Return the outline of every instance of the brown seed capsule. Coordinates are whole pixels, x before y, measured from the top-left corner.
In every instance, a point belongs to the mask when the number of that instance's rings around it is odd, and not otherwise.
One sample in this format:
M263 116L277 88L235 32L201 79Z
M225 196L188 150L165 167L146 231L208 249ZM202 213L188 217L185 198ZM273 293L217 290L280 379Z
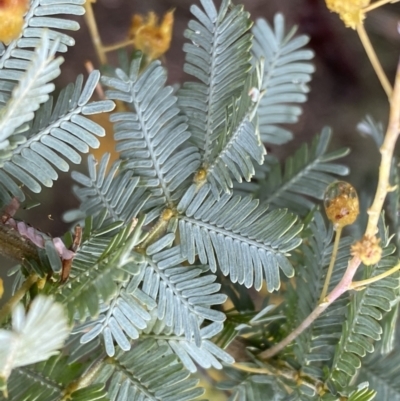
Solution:
M352 185L343 181L336 181L328 186L327 190L325 191L324 200L325 211L329 220L333 223L335 229L342 228L347 225L353 224L359 213L359 205L357 193Z

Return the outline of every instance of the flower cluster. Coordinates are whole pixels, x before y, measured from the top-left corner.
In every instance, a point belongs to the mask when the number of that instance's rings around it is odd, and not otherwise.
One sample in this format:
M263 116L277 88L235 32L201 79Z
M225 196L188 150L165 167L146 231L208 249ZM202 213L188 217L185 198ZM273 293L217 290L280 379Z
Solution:
M149 12L147 18L137 14L133 15L131 27L129 33L130 38L133 39L135 48L141 51L151 60L159 58L169 49L171 41L173 24L174 20L173 15L173 11L169 11L164 16L160 24L158 24L158 18L154 12Z
M347 27L355 29L363 21L365 17L365 12L362 10L370 4L370 0L326 0L326 5L330 11L338 13L340 17Z
M26 12L28 8L29 0L1 0L0 3L0 42L8 43L12 40L16 39L19 35L22 29L24 20L23 21L23 17Z

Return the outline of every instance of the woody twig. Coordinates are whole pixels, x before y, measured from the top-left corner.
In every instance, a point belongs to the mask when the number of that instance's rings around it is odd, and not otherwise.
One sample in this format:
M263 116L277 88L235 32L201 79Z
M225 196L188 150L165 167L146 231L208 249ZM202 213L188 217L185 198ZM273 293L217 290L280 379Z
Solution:
M381 158L378 184L374 200L368 211L368 224L365 233L364 238L374 238L378 230L378 221L387 194L392 188L389 182L391 163L394 151L395 145L399 135L400 111L400 64L399 62L396 76L393 94L390 100L390 107L389 122L384 141L380 149ZM344 293L350 289L369 284L374 282L387 276L387 275L373 277L367 281L361 282L353 282L354 276L361 262L360 256L356 253L350 260L345 273L341 280L337 285L300 325L285 338L275 345L259 354L258 357L262 359L267 359L273 357L287 346L305 330L336 300ZM400 265L389 270L392 274L399 269Z

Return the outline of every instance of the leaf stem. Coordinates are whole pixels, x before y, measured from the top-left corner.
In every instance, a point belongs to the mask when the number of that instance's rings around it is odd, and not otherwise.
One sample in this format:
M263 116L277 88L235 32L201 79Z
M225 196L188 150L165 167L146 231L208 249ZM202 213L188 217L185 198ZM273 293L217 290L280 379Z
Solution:
M105 46L103 46L103 51L106 52L110 52L130 45L134 45L134 40L132 39L128 39L130 40L125 40L111 45Z
M362 11L366 13L367 12L371 11L377 8L389 3L393 3L395 1L391 0L379 0L375 2L362 9Z
M98 57L101 64L103 65L107 63L107 59L101 39L98 29L92 6L92 0L87 0L84 6L86 11L85 14L85 19L88 26L89 30L92 40L94 46Z
M319 301L319 303L323 303L324 300L328 291L329 286L333 270L337 255L339 245L342 231L342 227L338 227L336 231L334 244L332 253L326 277Z
M257 356L262 359L266 359L270 358L275 355L288 345L295 339L315 321L326 309L330 305L329 301L324 303L320 303L306 319L294 330L286 337L281 341L272 347L264 351Z
M250 366L240 363L234 363L232 366L233 368L250 373L262 374L273 375L272 371L270 369L262 367L256 367Z
M400 263L395 266L387 271L378 275L374 276L364 280L356 281L352 282L350 286L350 289L357 289L373 283L387 277L400 270Z
M349 289L353 278L361 261L354 256L350 261L345 273L341 280L337 285L325 298L324 303L319 303L316 307L306 319L284 339L272 347L264 351L258 355L259 358L266 359L270 358L275 355L288 345L310 326L329 306L345 292Z
M0 323L4 321L7 318L14 308L21 300L29 290L32 286L34 284L38 281L39 277L37 274L33 273L28 277L22 285L6 303L0 310Z
M392 88L390 83L380 63L378 58L372 45L365 29L363 23L357 24L357 31L362 44L372 65L385 92L390 100L392 93Z
M139 246L138 249L146 249L150 245L159 239L166 229L168 225L169 221L173 216L173 212L171 208L166 208L161 214L157 222L153 227L144 240Z
M299 372L294 370L278 368L269 364L270 368L266 366L262 367L250 366L246 364L240 363L235 363L231 366L238 370L244 371L244 372L262 375L279 376L284 377L293 381L296 381L299 377Z

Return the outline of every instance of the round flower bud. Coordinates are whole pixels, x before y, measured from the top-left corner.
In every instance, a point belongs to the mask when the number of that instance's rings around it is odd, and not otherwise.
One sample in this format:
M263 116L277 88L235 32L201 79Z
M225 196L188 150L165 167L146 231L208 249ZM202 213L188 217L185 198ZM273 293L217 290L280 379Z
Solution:
M353 224L359 213L359 205L357 193L352 185L343 181L336 181L329 185L326 191L325 190L324 201L325 211L328 218L333 224L335 229L342 228L347 225Z

